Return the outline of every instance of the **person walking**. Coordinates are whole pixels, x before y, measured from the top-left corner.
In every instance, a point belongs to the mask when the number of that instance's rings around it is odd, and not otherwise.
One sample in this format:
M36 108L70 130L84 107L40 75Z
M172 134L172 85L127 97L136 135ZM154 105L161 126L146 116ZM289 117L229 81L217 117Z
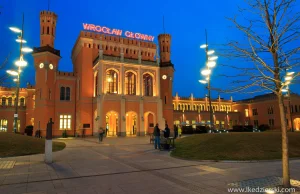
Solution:
M181 126L179 124L178 128L178 132L179 138L181 138L182 130Z
M158 123L157 123L154 129L154 133L155 141L154 146L156 150L157 148L160 149L160 131Z
M101 126L98 131L98 133L99 143L103 141L103 136L105 132Z
M164 136L165 138L169 138L170 134L170 130L167 124L165 124Z
M178 126L174 125L174 138L175 140L178 136Z

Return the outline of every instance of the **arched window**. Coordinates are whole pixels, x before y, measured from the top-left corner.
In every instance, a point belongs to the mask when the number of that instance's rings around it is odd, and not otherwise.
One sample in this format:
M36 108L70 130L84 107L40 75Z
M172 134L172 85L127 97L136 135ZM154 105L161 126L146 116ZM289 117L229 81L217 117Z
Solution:
M134 73L130 72L126 72L125 77L125 86L126 92L124 92L128 95L135 95L136 93L136 75Z
M143 75L144 87L144 95L147 96L153 96L153 79L151 75L147 73Z
M43 25L42 34L44 34L44 27Z
M47 27L47 34L49 34L49 27Z
M65 87L61 87L60 90L60 100L65 100Z
M25 106L25 98L20 98L20 106Z
M6 106L6 97L2 97L2 106Z
M12 106L12 97L9 97L8 100L8 106Z
M69 101L70 101L70 87L66 87L66 100Z
M126 50L126 54L128 54L128 49L126 48L125 52Z
M98 72L97 75L95 77L95 87L94 92L95 90L95 96L99 95L98 94Z
M107 90L106 88L107 93L113 93L117 94L118 92L118 73L116 71L112 70L108 70L106 73L106 80Z

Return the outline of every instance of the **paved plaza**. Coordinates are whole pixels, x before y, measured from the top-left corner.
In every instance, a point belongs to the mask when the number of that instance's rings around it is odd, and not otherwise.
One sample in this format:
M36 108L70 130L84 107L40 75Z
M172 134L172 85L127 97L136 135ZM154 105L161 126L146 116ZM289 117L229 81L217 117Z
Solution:
M97 138L58 139L54 141L64 141L67 145L64 150L53 153L54 162L49 165L43 162L44 154L6 158L0 159L0 194L20 193L79 194L101 193L114 194L132 194L139 193L148 194L152 193L156 194L203 193L228 193L229 185L237 185L239 182L244 184L248 180L252 180L251 184L260 178L260 182L266 178L281 176L281 161L275 162L245 163L227 162L201 162L181 160L170 157L169 152L155 150L153 144L149 144L149 137L143 137L133 138L128 137L126 138L105 138L103 143L98 143ZM290 161L291 179L300 180L300 160L294 160Z

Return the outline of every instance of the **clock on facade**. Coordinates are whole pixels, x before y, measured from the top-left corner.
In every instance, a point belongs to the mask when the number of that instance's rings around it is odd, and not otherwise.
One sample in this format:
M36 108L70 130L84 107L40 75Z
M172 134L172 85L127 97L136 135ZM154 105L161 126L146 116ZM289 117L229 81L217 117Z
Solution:
M51 63L49 66L50 69L53 69L53 65Z
M162 79L166 80L164 79L167 79L167 75L163 75L162 78Z
M39 67L42 68L44 67L44 64L42 63L40 63Z

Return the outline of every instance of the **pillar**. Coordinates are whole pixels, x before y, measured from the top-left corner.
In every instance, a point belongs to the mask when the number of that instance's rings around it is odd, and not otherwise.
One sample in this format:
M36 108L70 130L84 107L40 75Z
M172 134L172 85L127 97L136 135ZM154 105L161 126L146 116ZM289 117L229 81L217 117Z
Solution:
M98 130L101 127L105 129L106 126L105 125L103 122L104 115L103 114L103 108L104 94L100 94L102 95L98 95L97 98L97 120L98 118L97 123L98 129L96 128L96 129L94 128L93 134L96 135L98 134Z
M143 77L140 65L139 67L138 72L139 80L139 84L138 82L139 88L139 95L142 96L143 86Z
M120 122L121 120L120 124L121 122L120 130L118 132L118 136L124 137L125 135L126 137L126 120L125 105L125 97L123 96L121 100L121 113Z
M124 64L121 64L120 76L121 94L124 95L125 93L125 73L124 70L125 72L124 68Z
M159 124L159 128L162 129L166 128L165 127L165 119L163 117L162 102L162 100L160 99L158 99L157 106L157 123Z
M156 96L160 97L160 73L159 68L156 72Z
M139 128L140 128L137 134L139 136L143 136L145 135L144 122L145 118L144 117L144 101L142 97L140 99L139 108L140 116L139 120L140 118L139 126L140 124Z

